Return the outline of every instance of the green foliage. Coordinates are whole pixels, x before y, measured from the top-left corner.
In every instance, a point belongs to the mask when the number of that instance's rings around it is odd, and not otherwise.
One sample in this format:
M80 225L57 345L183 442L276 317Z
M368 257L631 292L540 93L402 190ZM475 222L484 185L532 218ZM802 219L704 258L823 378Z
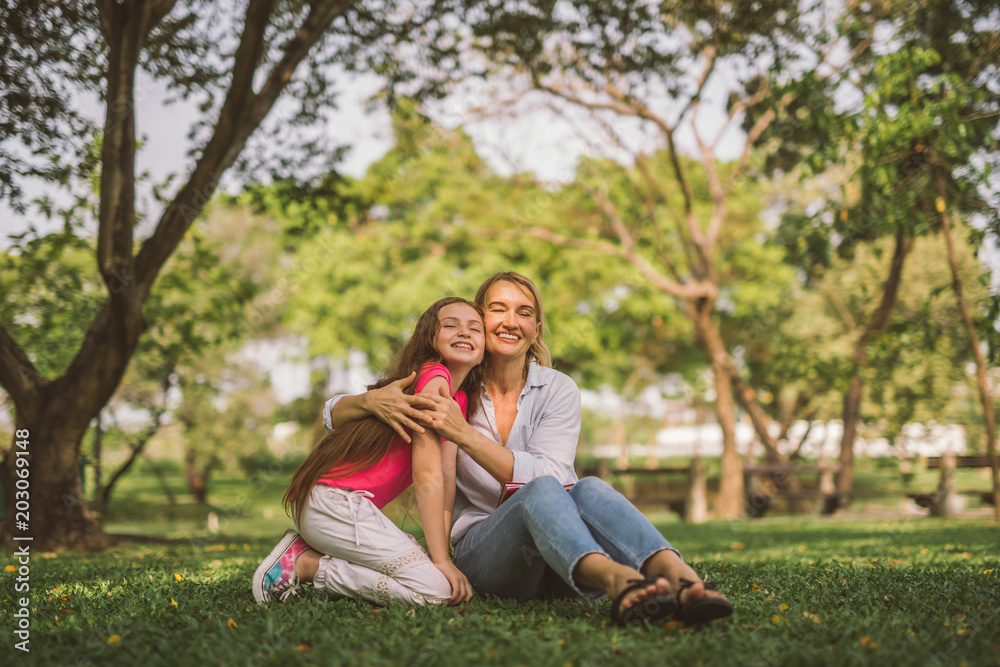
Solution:
M869 365L861 370L868 391L862 405L862 420L877 425L880 434L892 440L907 422L959 423L976 432L975 420L970 420L969 404L974 394L974 380L965 370L971 354L950 285L951 273L937 240L917 239L903 275L900 292L889 327L869 343ZM761 403L778 417L801 392L808 396L812 418L830 419L840 417L842 394L854 370L851 361L858 329L880 299L879 278L886 273L890 255L866 244L859 244L851 262L835 257L809 290L797 288L783 295L777 306L739 332L754 387L767 388L775 398ZM984 271L972 248L965 244L959 247L961 269L967 297L972 303L983 303L989 295L976 279ZM975 448L977 436L968 441Z
M853 59L836 75L813 73L789 83L774 81L773 93L749 111L743 126L748 127L767 109L778 113L778 120L769 130L769 167L792 171L801 164L814 173L848 167L849 175L840 175L841 196L831 197L815 215L832 215L817 227L829 229L831 243L843 257L850 257L855 245L903 230L908 236L924 235L939 228L932 168L942 169L948 188L947 206L986 224L996 224L996 209L988 203L996 194L996 186L988 174L1000 148L997 130L1000 117L1000 94L992 84L999 72L995 55L1000 34L996 29L1000 15L994 3L939 1L874 4L852 8L844 15L840 33L857 50ZM809 264L822 263L827 251L821 238L807 238ZM775 102L794 92L795 99L787 109ZM798 241L792 233L785 235L787 246ZM789 220L797 228L809 227L801 221Z
M42 236L24 235L0 255L0 322L14 338L24 342L26 352L41 375L51 377L63 373L78 350L86 332L86 323L95 316L107 298L107 292L93 262L94 243L90 240L78 237L71 229Z

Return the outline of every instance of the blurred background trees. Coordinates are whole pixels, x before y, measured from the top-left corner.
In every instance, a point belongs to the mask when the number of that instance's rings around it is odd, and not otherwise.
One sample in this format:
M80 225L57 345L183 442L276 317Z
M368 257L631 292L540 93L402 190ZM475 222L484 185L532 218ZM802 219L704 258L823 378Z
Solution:
M743 461L756 447L737 444L737 429L748 424L763 457L778 464L805 452L789 432L795 422L841 423L839 490L850 499L857 434L895 443L910 423L961 423L973 451L991 452L998 304L982 254L996 248L999 12L991 3L849 3L843 8L774 1L748 4L545 3L532 7L431 2L409 15L392 6L339 13L308 56L292 34L320 19L326 3L248 4L246 17L213 25L194 13L203 3L167 3L145 46L110 37L97 9L71 2L9 8L4 107L11 119L4 136L22 138L0 161L0 194L39 223L7 240L0 265L0 349L10 426L38 423L37 468L54 465L62 492L46 498L72 529L53 546L102 546L98 518L120 480L139 464L177 466L194 501L209 502L213 471L281 466L282 456L302 456L317 433L318 408L335 391L358 390L405 340L423 307L447 293L468 296L494 271L514 269L536 280L545 298L548 340L557 366L617 412L608 420L588 411L582 454L612 438L624 454L633 438L652 444L660 427L695 420L718 424L722 445L716 515L731 518L743 513ZM434 99L460 92L471 76L495 83L494 96L476 98L476 112L496 119L547 108L579 132L589 151L558 183L488 161L462 126L434 120ZM178 95L204 98L204 115L190 127L199 152L187 184L145 182L130 166L141 144L127 128L133 108L117 103L113 68L165 77ZM394 144L357 179L331 169L344 148L317 142L307 129L332 102L338 67L384 76L380 99L391 107ZM292 123L245 118L227 84L270 109L240 67L277 76L298 97ZM108 118L92 123L61 94L86 83L101 85ZM75 24L93 37L82 61L42 46ZM73 194L27 200L20 184L37 176ZM95 483L84 498L78 462L85 451ZM216 71L212 29L233 60ZM236 187L214 196L221 172L232 164ZM300 373L292 394L281 393L281 367ZM48 77L38 90L17 73L37 69ZM48 116L36 114L26 99L49 100ZM149 203L120 197L137 187L150 193ZM253 59L236 48L255 39L261 51Z

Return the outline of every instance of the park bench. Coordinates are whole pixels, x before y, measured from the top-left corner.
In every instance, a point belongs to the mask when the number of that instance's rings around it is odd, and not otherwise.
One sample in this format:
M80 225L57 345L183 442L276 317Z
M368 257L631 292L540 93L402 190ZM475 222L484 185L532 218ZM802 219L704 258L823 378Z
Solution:
M612 468L609 462L603 458L596 466L580 468L576 471L580 477L591 475L599 477L610 483L612 477L618 477L624 480L623 494L635 505L666 505L667 508L683 517L685 521L692 523L701 523L707 519L707 488L704 461L699 457L693 457L690 465L682 467L622 468ZM671 483L669 477L680 477L685 480L680 483Z
M832 475L840 470L840 464L821 461L817 464L783 463L770 463L744 466L744 484L747 514L752 517L763 517L777 499L788 501L793 509L799 501L823 500L822 513L830 513L840 505L840 500L848 494L836 491ZM803 475L817 475L815 485L794 490L790 479L795 476L801 484Z
M927 458L927 468L941 470L937 490L928 493L910 492L905 495L913 499L917 505L930 509L930 516L947 517L956 515L963 509L964 503L960 496L965 495L980 497L983 503L992 505L993 501L992 491L971 490L959 491L955 488L954 472L959 468L990 468L989 456L984 455L958 456L952 453L941 456Z

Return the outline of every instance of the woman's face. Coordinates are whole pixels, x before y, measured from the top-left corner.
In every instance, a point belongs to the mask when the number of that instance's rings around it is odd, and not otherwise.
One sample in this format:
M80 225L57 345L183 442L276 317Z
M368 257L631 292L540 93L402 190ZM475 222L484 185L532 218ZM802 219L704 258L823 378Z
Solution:
M486 297L484 307L485 314L486 348L494 359L509 359L524 358L539 335L540 325L537 321L537 310L531 295L517 284L506 281L498 281L491 286Z

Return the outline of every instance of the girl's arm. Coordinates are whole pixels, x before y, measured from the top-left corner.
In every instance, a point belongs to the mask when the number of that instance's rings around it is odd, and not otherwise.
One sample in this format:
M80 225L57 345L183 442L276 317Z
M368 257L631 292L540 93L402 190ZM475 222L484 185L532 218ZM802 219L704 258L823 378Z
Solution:
M444 525L444 478L441 466L442 461L440 440L433 431L429 430L421 434L414 434L412 450L413 480L421 523L432 560L435 564L450 560Z
M451 603L456 604L471 599L472 589L466 577L451 563L449 543L450 527L450 507L447 518L445 512L445 502L447 486L442 464L442 450L441 439L435 431L428 429L422 433L414 433L412 450L413 480L421 523L433 564L445 575L452 587ZM448 388L447 381L442 377L435 377L422 388L421 393L431 393L439 395L442 390L447 394ZM452 471L451 494L451 503L454 503L454 476Z
M447 539L450 545L450 539L456 489L456 467L458 446L454 443L446 440L441 444L442 458L442 468L444 483L444 522Z

